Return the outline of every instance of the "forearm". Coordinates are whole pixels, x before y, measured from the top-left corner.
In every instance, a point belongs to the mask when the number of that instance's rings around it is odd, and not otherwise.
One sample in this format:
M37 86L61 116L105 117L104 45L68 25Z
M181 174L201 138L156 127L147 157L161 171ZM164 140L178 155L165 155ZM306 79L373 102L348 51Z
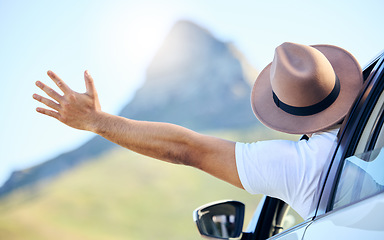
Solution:
M238 177L235 159L235 143L227 140L201 134L177 125L167 123L138 121L104 113L100 113L92 131L100 135L109 140L138 153L164 161L177 164L182 164L198 168L212 175L241 188L243 188Z
M197 138L199 138L199 134L188 129L173 124L156 122L137 121L101 112L96 118L91 131L121 146L141 154L165 161L174 163L178 163L195 166L197 163L194 159L197 153L193 150L199 148Z

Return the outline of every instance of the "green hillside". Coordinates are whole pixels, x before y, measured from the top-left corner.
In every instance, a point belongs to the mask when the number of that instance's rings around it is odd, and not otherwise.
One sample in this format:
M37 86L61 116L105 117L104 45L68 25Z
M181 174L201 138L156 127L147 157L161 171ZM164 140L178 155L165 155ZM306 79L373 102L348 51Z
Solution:
M31 188L19 190L0 200L0 240L40 240L63 239L78 240L163 239L201 239L192 220L192 211L197 207L206 203L222 199L235 199L246 203L247 210L246 217L249 218L257 205L260 196L252 196L245 192L195 169L183 166L178 166L157 161L131 152L121 148L117 148L53 180ZM242 132L220 132L215 134L222 136L232 136L228 139L247 141L252 134L250 130ZM270 138L277 137L268 133L258 133L259 137Z

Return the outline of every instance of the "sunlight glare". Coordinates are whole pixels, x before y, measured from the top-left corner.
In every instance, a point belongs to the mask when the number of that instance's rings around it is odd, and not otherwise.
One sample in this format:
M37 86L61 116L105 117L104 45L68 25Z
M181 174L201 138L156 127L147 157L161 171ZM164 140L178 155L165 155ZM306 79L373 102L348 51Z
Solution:
M171 23L165 18L157 14L157 15L146 12L145 14L141 13L126 19L121 19L114 24L114 31L115 39L111 39L120 57L133 60L137 64L147 64L152 58L161 45L165 37L168 33Z

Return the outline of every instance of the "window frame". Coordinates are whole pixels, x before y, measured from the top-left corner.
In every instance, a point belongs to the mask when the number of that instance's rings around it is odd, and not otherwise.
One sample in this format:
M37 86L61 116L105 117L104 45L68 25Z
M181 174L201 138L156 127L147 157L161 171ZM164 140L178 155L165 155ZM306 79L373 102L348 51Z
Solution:
M355 101L340 130L338 136L339 139L328 170L324 176L324 183L318 193L320 200L317 205L315 216L315 218L324 216L333 211L333 202L334 194L336 190L341 171L343 167L344 159L353 155L365 126L375 105L375 103L380 96L384 89L384 50L369 64L364 68L363 75L365 82L362 90L359 96Z
M369 134L369 138L366 145L364 152L370 151L374 150L383 127L384 121L384 105L383 103L379 110L379 114L377 116L375 120L375 122L371 130L371 133ZM384 96L384 93L382 93L383 94Z

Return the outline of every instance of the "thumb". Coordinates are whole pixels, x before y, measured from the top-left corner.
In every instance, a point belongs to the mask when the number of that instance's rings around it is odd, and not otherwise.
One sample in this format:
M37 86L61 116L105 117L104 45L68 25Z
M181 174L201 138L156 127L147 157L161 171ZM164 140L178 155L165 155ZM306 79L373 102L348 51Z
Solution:
M89 73L87 69L84 73L84 76L86 88L86 93L90 95L91 96L93 96L97 94L93 79L91 75Z

